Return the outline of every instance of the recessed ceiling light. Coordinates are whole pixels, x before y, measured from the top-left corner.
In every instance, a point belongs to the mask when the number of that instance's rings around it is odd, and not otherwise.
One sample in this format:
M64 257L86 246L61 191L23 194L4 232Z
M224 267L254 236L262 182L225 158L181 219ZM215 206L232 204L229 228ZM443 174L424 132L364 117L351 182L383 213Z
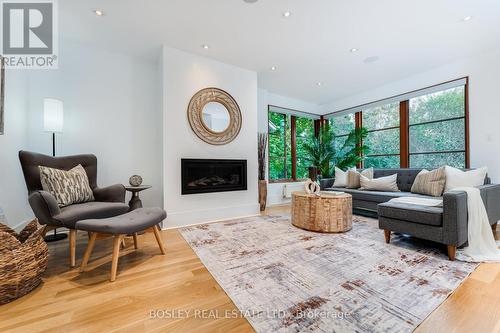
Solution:
M351 51L349 52L354 53L358 51L358 49L357 48L353 48L349 50Z
M204 49L208 49L211 47L209 45L205 44L203 44L202 47Z
M322 82L317 82L317 86L322 86Z
M283 13L283 17L287 18L291 16L291 12L290 11L286 11Z
M364 59L364 63L367 64L373 63L379 61L380 57L378 56L371 56L369 57L368 57Z
M462 19L465 23L466 22L472 19L472 16L467 16Z
M270 71L275 71L277 69L276 66L272 66L270 69L272 70Z
M244 2L249 3L254 3L258 1L259 0L244 0Z
M96 13L94 14L98 16L103 16L104 14L105 13L101 10L97 9L92 12Z

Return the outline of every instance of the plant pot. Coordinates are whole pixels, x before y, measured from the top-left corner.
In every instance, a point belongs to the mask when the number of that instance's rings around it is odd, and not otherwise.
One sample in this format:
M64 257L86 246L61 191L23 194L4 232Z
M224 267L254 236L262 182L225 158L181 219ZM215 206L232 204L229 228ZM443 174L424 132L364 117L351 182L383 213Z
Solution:
M265 180L259 180L258 186L259 200L260 207L260 211L264 211L266 207L267 199L267 181Z

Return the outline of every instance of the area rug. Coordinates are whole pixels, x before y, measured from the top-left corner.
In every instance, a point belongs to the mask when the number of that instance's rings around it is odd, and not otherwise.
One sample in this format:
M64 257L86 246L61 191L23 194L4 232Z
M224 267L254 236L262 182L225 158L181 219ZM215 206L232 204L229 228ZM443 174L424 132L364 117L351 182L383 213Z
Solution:
M430 244L423 244L402 235L395 235L389 244L385 244L383 233L378 227L377 220L355 216L352 230L342 234L327 234L310 232L291 226L290 216L259 216L224 222L200 225L181 229L181 233L210 272L257 332L411 332L457 288L460 284L478 265L474 264L448 260L444 252Z

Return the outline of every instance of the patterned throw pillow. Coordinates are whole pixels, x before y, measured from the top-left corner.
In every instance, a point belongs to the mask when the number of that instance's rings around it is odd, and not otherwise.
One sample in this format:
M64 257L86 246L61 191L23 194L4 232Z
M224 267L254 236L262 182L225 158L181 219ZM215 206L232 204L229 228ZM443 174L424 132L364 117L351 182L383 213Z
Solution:
M445 166L431 171L425 169L420 172L416 177L414 182L411 188L411 192L421 194L433 196L438 197L442 196L446 181Z
M352 189L356 189L360 187L360 176L362 175L369 179L373 179L373 168L369 168L362 171L361 172L361 173L355 170L348 170L347 179L347 186L345 187Z
M41 166L39 166L41 183L43 190L52 194L55 198L59 206L62 207L77 203L81 203L95 200L94 199L92 189L90 187L88 177L84 168L80 164L68 171Z

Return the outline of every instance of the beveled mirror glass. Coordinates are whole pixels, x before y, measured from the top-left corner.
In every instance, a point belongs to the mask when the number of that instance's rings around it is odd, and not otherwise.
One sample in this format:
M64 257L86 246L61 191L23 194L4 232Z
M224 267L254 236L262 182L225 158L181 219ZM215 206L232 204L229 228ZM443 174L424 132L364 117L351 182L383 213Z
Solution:
M229 112L226 107L222 104L218 102L209 102L203 107L202 112L202 117L204 126L208 129L212 131L217 133L224 132L228 127L230 123L230 116Z

